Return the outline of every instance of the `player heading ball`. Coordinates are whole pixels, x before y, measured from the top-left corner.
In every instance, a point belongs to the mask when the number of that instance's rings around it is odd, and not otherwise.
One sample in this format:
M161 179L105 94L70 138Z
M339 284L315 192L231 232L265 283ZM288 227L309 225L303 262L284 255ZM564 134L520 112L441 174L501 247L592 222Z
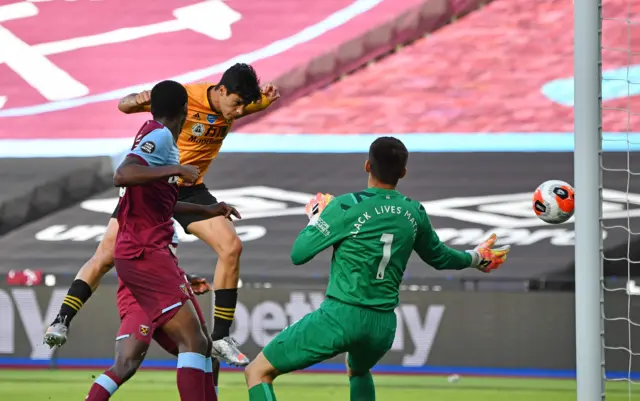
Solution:
M278 88L271 83L261 87L256 71L248 64L238 63L228 67L218 82L203 82L182 84L187 94L187 111L186 120L177 139L181 164L196 166L200 173L194 184L178 179L178 200L201 205L214 205L217 201L203 181L203 177L216 157L234 122L238 119L265 109L280 97ZM191 213L175 213L174 218L183 228L186 233L192 234L207 244L217 255L213 286L215 292L214 325L212 333L212 351L215 356L232 365L246 366L250 359L238 349L238 342L229 334L234 317L237 300L242 243L231 221L221 216L213 218ZM80 269L56 317L45 333L44 342L51 347L59 347L66 343L71 322L99 285L100 280L113 266L115 240L118 227L117 206L108 222L106 231L94 254ZM118 103L118 109L125 114L149 112L154 101L150 90L124 96Z
M151 92L151 112L154 120L146 121L135 137L131 150L114 174L114 186L126 188L120 200L117 214L118 230L114 255L118 277L130 292L151 322L145 330L163 331L178 347L177 383L181 401L216 401L214 384L210 374L212 344L207 332L204 318L181 270L172 245L174 234L173 212L198 214L209 218L234 215L239 218L237 211L222 202L206 206L178 201L178 177L188 184L196 183L200 172L196 166L180 164L178 147L176 143L185 122L187 111L187 90L175 81L163 81L154 86ZM87 397L86 401L106 401L127 378L119 376L113 369L108 369L95 381Z
M473 250L461 251L450 248L440 241L422 205L397 191L395 186L407 173L408 150L400 140L390 137L380 137L372 143L364 169L368 174L368 185L366 189L336 197L320 193L305 206L309 222L296 239L291 252L292 262L296 265L304 264L328 247L334 248L325 302L319 308L284 330L271 341L245 371L251 401L276 401L272 381L279 375L306 368L342 353L347 353L347 370L350 380L351 400L375 401L375 389L370 369L389 351L395 338L396 318L394 310L399 303L399 288L411 253L415 251L424 262L439 270L459 270L473 267L485 273L497 268L505 261L509 246L493 249L495 234Z

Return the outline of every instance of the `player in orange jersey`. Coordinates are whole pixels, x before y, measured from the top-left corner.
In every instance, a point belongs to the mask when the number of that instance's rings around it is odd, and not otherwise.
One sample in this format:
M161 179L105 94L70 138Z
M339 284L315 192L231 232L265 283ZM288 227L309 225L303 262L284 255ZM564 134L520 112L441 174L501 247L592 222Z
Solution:
M261 89L254 69L246 64L235 64L224 73L218 83L197 83L184 85L188 94L188 110L187 119L177 142L180 153L180 163L198 166L200 174L196 183L190 186L180 183L179 201L208 205L217 202L202 181L203 176L218 153L234 121L239 118L263 110L280 97L275 85L268 84ZM233 320L237 299L237 287L239 279L239 260L242 249L242 244L231 222L224 218L205 219L196 215L174 215L186 232L194 235L209 245L218 255L213 284L215 295L214 328L212 333L213 355L233 365L246 366L250 360L238 350L237 343L228 333ZM114 247L118 224L114 214L110 220L106 232L93 257L80 269L56 318L45 334L45 343L52 347L66 343L69 324L75 315L97 287L101 278L112 268ZM149 90L123 97L118 106L119 110L127 114L149 111L151 100Z

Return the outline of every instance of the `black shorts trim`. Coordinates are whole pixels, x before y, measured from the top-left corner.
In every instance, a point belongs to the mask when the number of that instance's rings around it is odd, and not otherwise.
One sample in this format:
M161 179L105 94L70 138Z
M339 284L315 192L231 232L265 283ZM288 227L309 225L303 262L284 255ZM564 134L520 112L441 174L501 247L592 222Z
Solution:
M178 196L178 201L202 205L210 205L218 202L216 197L213 196L208 189L205 184L198 184L190 187L179 187ZM174 218L183 228L186 233L190 234L187 228L191 223L209 219L201 215L193 214L175 214Z
M205 184L199 184L189 187L179 187L178 192L178 201L202 205L210 205L218 202L216 198L209 191ZM208 219L202 215L192 214L174 214L174 218L183 228L185 232L189 233L187 228L191 223ZM117 215L119 207L119 202L111 216L113 218L117 218Z

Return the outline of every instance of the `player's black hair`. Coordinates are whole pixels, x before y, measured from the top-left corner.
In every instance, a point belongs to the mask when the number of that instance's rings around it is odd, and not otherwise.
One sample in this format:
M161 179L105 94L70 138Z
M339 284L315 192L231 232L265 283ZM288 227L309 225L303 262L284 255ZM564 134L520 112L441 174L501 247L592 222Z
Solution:
M187 92L183 85L177 82L169 80L165 80L157 84L152 88L151 95L151 112L154 119L163 118L173 119L181 117L184 113L184 106L188 100Z
M369 152L369 159L371 174L377 179L383 183L390 185L396 185L402 176L403 172L406 167L409 155L406 147L399 139L392 137L380 137L371 144Z
M230 94L236 94L241 97L245 105L261 100L261 91L259 79L253 67L250 65L243 63L237 63L225 71L222 76L216 87L217 90L220 86L224 86Z

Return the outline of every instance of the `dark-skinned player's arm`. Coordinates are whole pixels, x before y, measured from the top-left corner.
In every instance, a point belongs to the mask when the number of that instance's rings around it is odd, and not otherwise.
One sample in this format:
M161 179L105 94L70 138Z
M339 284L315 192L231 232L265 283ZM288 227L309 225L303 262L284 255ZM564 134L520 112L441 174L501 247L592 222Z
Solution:
M306 213L310 218L309 224L300 232L293 245L290 256L291 260L294 265L300 265L306 263L315 257L319 253L325 249L336 244L344 239L348 234L346 227L346 216L348 212L341 207L340 200L334 200L331 195L318 193L316 197L309 202L305 208Z
M119 187L126 187L145 184L150 182L169 178L175 176L181 177L185 183L193 183L197 180L199 172L198 167L189 165L177 165L150 167L144 159L134 154L129 154L116 170L113 179L114 186Z
M258 102L251 103L245 107L244 111L241 117L243 117L263 110L270 106L271 104L280 98L280 94L278 89L275 85L271 84L266 84L262 89L262 95L260 101Z
M115 172L114 177L114 185L118 187L126 187L144 184L158 180L167 179L177 176L182 178L186 184L195 183L198 177L199 169L195 166L177 164L175 157L176 148L174 139L170 131L165 128L151 131L139 140Z
M423 206L420 206L420 217L421 221L414 244L414 250L424 262L438 270L459 270L471 267L486 273L498 268L505 260L510 248L509 245L498 248L492 248L497 238L495 234L472 250L460 251L449 247L442 242L433 228Z
M178 201L174 207L174 214L195 214L211 218L214 217L223 216L231 221L231 216L241 219L239 212L234 208L228 205L224 201L209 205L201 205Z
M129 114L143 112L150 112L150 99L151 91L142 91L144 92L130 94L124 97L119 101L118 108L122 113Z

